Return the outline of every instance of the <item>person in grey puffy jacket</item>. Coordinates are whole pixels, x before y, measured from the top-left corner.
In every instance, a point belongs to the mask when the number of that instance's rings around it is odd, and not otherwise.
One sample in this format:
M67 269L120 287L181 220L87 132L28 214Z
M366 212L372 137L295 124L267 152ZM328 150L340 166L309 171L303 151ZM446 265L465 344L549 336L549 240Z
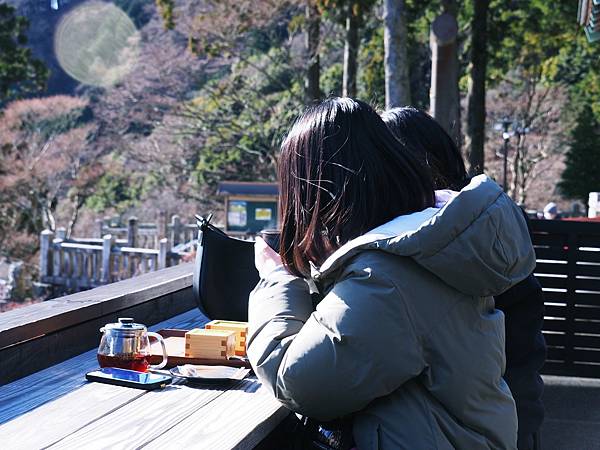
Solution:
M518 450L533 450L541 448L540 431L544 416L543 393L543 381L539 373L546 359L546 347L542 329L544 317L544 297L542 287L532 272L527 278L494 298L496 307L505 314L505 339L506 369L503 376L510 389L516 404L518 420L518 435L517 446ZM469 178L459 149L443 128L427 113L411 107L403 107L390 109L381 115L387 126L397 138L410 144L412 150L418 150L417 156L425 157L427 163L432 169L436 189L460 190L468 183Z
M458 193L436 203L430 174L393 136L375 111L364 103L347 98L332 98L310 109L301 116L283 142L279 166L280 212L283 221L279 256L258 237L256 245L256 264L262 279L249 297L248 357L260 381L289 409L321 421L350 416L353 424L353 436L358 450L417 449L515 449L517 440L517 421L514 401L502 376L505 367L503 313L494 309L493 297L527 277L536 263L523 215L496 183L481 175ZM324 298L314 308L310 293L317 287Z

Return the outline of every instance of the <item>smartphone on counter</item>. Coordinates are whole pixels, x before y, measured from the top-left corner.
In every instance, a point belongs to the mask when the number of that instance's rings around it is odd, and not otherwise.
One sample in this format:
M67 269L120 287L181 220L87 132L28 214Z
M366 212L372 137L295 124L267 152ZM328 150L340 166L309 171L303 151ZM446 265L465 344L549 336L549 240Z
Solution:
M99 369L86 374L86 380L147 390L151 390L163 388L172 381L171 377L164 375L139 372L125 369L108 367Z

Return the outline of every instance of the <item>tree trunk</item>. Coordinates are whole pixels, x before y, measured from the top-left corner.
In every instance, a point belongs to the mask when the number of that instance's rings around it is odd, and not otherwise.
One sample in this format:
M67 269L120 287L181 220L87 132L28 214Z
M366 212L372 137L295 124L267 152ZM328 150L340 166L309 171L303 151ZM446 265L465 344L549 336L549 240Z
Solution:
M410 104L411 100L409 70L407 46L408 36L405 13L405 0L384 0L383 20L384 22L384 52L386 109Z
M469 167L470 175L482 174L484 170L484 153L486 109L485 105L487 58L487 17L489 6L489 0L474 0L474 13L471 23L471 61L468 99L467 124Z
M306 43L305 41L307 56L307 70L305 82L305 102L309 104L321 98L320 85L320 63L319 52L320 30L320 15L314 0L307 0L305 9L306 19Z
M72 210L71 217L68 223L66 235L67 239L71 238L76 223L77 223L79 216L79 212L83 206L85 202L85 198L78 193L77 193L74 198L72 202Z
M353 14L352 2L350 4L347 11L346 24L346 33L344 53L343 79L342 94L345 97L356 97L357 91L356 85L357 71L357 58L359 43L358 33L359 25L359 17Z
M430 104L430 113L442 126L453 139L460 149L461 137L459 81L458 46L457 42L458 26L455 16L449 13L444 13L436 18L431 27L430 36L430 42L432 66L431 71Z

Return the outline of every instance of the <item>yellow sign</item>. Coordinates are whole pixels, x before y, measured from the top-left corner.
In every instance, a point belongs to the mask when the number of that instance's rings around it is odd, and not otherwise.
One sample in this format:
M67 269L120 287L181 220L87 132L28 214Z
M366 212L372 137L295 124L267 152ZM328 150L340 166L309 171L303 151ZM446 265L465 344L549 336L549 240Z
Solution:
M260 221L271 221L272 217L272 209L268 208L256 208L255 213L255 220Z

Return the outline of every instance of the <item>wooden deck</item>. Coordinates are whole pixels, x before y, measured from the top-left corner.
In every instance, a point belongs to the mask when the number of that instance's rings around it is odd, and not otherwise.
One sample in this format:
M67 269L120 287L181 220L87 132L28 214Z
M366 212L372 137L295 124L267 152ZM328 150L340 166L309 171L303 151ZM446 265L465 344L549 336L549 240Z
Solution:
M228 385L192 386L178 381L162 390L148 392L130 388L87 382L83 375L97 367L95 349L0 387L0 440L3 448L18 449L49 448L178 448L189 447L207 449L253 448L271 432L290 412L264 390L254 377ZM201 325L208 320L195 309L150 327L152 331L167 328L190 328Z

